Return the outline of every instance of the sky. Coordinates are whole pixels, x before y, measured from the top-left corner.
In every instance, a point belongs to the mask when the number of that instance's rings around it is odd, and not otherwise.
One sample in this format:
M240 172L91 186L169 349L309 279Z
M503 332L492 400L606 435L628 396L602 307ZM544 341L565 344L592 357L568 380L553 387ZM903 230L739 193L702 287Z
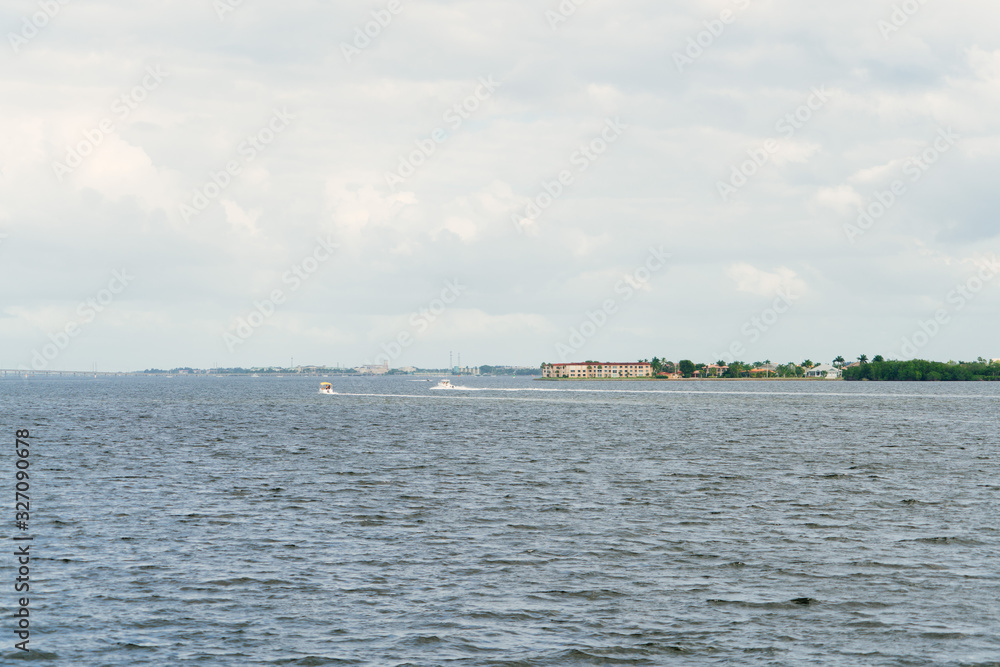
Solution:
M1000 357L997 329L1000 286L996 175L1000 166L1000 4L983 0L846 0L828 4L785 0L561 0L196 1L4 0L0 4L0 367L68 370L320 364L445 367L452 352L466 365L648 359L830 361L837 355L948 360Z

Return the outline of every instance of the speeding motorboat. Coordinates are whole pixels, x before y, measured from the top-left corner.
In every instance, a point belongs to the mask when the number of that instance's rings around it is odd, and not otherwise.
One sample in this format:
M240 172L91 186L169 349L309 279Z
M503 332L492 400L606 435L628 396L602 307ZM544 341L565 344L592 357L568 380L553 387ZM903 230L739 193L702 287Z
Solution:
M320 383L319 393L324 394L335 394L332 388L332 383L326 382Z
M452 385L448 379L442 379L434 389L455 389L454 385Z

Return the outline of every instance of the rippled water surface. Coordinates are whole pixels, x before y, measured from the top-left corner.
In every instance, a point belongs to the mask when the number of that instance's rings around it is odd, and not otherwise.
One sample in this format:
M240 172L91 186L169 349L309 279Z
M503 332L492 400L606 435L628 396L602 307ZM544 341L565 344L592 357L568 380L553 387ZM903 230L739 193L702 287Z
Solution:
M1000 479L998 467L1000 384L854 384L838 382L551 383L505 378L462 379L467 389L441 392L411 378L331 379L339 396L319 395L315 378L179 378L7 379L0 381L4 426L12 449L14 428L32 430L32 649L28 656L13 650L13 583L4 584L0 659L63 665L779 665L1000 665ZM7 451L3 484L13 488L13 454ZM13 556L2 561L6 581L13 580Z

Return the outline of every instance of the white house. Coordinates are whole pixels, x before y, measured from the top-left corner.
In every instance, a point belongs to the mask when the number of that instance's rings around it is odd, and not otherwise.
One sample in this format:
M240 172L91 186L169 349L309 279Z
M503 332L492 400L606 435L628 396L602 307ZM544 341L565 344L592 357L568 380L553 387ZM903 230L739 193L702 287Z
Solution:
M842 377L842 373L841 370L830 365L826 364L821 364L809 369L805 371L805 377L816 378L837 379Z

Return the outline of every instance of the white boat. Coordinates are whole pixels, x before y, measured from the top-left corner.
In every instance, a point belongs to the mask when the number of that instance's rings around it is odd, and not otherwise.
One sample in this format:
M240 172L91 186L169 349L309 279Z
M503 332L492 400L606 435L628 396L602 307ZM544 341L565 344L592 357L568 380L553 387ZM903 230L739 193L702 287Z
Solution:
M324 394L335 394L332 388L332 384L328 382L324 382L320 384L319 393Z
M454 385L452 385L448 379L442 379L434 389L455 389Z

